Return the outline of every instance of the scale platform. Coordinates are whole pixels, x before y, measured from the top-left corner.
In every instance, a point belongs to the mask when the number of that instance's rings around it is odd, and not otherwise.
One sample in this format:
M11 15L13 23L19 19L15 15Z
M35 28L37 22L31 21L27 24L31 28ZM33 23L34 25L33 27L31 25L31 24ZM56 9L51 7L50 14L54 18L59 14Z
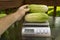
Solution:
M48 27L49 26L49 22L38 23L34 23L24 22L23 25L23 27Z

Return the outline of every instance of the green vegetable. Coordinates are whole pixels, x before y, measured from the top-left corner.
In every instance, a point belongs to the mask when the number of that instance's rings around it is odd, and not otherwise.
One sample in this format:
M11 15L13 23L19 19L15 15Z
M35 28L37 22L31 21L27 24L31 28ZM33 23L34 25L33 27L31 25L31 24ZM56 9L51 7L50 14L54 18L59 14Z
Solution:
M45 5L39 5L35 4L31 4L29 5L30 11L30 12L35 13L47 12L48 11L48 7Z
M29 13L31 14L27 14L25 17L25 21L30 22L46 22L48 20L49 16L48 15L44 13L45 14L41 13Z
M3 17L7 15L5 14L0 14L0 18L2 18Z
M49 8L48 13L49 16L53 16L54 10L54 8ZM60 6L57 6L56 15L58 18L60 15ZM50 11L50 9L51 9L51 10Z

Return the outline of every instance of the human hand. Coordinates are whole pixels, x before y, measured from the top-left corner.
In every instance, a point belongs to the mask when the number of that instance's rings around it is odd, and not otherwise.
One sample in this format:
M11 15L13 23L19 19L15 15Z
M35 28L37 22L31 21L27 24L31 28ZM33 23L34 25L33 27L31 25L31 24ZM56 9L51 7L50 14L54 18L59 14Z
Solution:
M29 11L29 10L28 6L30 5L24 5L20 7L19 7L17 11L16 11L14 15L17 19L18 16L20 18L18 20L22 19L22 18L25 14L25 13Z
M20 7L20 8L16 11L20 13L23 12L28 12L29 10L28 6L30 5L24 5Z

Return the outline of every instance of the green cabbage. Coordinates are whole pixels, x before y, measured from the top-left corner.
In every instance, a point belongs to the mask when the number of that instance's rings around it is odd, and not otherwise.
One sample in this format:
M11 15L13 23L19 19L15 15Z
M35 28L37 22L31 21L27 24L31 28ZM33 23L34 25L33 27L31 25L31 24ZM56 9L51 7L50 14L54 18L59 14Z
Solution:
M46 22L48 20L49 16L48 15L44 13L45 14L41 13L29 13L31 14L27 14L25 17L25 21L30 22Z
M34 4L30 4L30 6L29 4L30 12L35 13L36 13L39 12L37 13L42 12L47 12L48 11L48 7L45 5L40 5Z

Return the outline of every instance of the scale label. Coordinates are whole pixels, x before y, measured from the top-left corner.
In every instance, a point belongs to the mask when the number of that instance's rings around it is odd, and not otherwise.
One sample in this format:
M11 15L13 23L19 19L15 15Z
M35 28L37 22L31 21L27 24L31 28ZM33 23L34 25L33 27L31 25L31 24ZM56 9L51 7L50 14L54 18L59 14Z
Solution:
M50 27L25 27L22 29L22 33L23 35L28 34L34 34L36 36L50 36L51 34L51 32Z

